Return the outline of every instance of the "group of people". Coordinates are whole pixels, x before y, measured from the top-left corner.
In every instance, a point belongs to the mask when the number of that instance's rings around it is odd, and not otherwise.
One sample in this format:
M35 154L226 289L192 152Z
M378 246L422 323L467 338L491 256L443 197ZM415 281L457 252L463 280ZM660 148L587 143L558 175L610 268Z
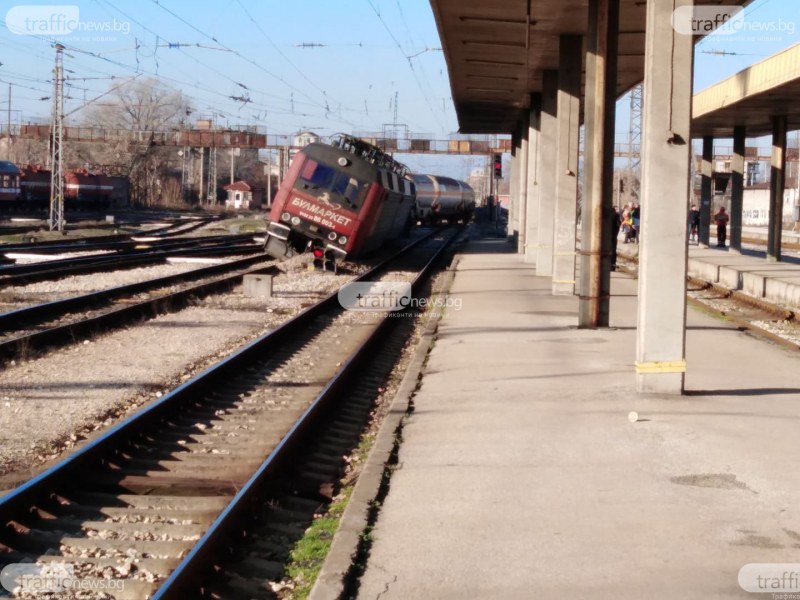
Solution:
M717 229L717 247L725 247L727 238L727 226L729 222L729 216L724 206L721 206L718 212L714 215L714 219ZM696 205L692 205L689 212L688 222L689 232L689 241L698 243L698 232L700 224L700 213Z
M621 226L617 229L621 228L624 234L624 243L638 243L639 239L640 223L640 208L639 203L627 203L623 208L620 218Z

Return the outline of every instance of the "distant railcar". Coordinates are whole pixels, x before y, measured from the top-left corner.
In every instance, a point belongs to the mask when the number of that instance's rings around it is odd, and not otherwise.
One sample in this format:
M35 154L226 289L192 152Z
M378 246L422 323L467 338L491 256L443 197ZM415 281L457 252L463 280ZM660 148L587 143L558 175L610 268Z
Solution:
M297 153L274 201L267 230L266 252L279 259L308 251L313 252L316 265L328 269L335 268L336 262L345 259L356 259L377 248L387 241L401 236L410 223L416 189L407 168L373 145L351 136L341 135L333 144L311 143Z
M37 165L24 165L21 170L21 199L24 206L31 208L43 207L49 204L51 181L51 171L43 168Z
M469 221L475 209L475 195L473 189L465 182L446 177L423 174L413 175L416 188L415 219L423 223L439 222L446 220L453 222L460 221Z
M112 180L106 175L93 173L84 169L67 172L64 177L64 193L65 203L68 208L89 210L100 209L107 209L110 204L110 198L114 188Z
M10 206L14 207L19 200L21 192L20 183L20 171L18 167L9 161L0 161L0 203L5 208Z

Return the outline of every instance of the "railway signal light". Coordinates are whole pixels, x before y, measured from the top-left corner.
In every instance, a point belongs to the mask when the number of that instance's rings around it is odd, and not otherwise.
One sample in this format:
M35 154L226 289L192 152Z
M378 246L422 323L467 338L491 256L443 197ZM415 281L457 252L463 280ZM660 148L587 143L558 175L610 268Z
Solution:
M502 178L502 154L494 154L493 164L494 168L494 177L498 179Z

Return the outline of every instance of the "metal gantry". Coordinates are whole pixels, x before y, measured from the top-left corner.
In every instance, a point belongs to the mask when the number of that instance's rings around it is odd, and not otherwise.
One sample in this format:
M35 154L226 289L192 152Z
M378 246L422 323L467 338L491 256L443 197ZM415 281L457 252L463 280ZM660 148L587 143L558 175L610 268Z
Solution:
M631 173L635 172L639 168L641 160L642 122L643 90L643 84L639 84L632 89L630 93L630 105L629 142L628 168Z
M64 108L64 85L63 54L64 46L60 44L55 44L56 58L54 70L54 87L52 116L51 120L50 153L51 176L49 229L64 232L64 189L63 166L63 130Z

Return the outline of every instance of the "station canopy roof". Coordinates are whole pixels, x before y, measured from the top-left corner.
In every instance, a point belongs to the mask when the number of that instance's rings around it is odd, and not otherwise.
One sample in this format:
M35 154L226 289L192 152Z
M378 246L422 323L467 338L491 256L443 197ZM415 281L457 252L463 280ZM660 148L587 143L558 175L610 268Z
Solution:
M800 43L739 72L731 77L694 95L692 131L694 137L709 136L731 138L733 126L745 126L747 137L758 137L772 132L771 116L787 116L789 130L800 129Z
M449 71L452 93L461 133L512 133L530 105L530 94L541 91L542 70L558 69L559 36L564 34L585 35L588 28L588 0L430 0ZM646 0L620 0L620 25L618 67L618 95L624 93L643 79L644 67ZM744 6L752 0L697 0L698 5Z

